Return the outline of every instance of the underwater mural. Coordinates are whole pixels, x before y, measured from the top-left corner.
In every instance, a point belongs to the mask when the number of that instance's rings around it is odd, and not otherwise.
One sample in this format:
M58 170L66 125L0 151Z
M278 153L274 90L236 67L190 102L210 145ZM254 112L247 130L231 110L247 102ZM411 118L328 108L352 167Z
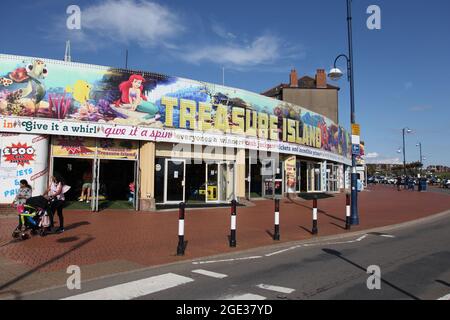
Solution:
M257 137L263 139L281 141L303 145L334 153L347 158L351 157L351 143L349 133L343 128L334 123L330 119L301 107L244 90L186 79L139 71L134 71L77 63L67 63L62 61L0 54L0 116L44 118L111 124L161 128L185 129L206 132L223 133Z

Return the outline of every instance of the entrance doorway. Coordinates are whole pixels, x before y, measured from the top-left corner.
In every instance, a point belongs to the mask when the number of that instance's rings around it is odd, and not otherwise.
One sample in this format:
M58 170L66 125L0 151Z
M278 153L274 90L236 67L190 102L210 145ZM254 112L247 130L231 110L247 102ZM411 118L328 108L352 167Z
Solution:
M185 175L186 161L183 159L165 159L165 185L164 202L170 204L170 203L175 204L185 201Z
M262 166L261 162L256 159L252 158L246 158L246 175L247 179L246 188L246 192L248 195L249 199L254 198L259 198L263 196L263 188L262 177L261 172Z
M274 197L281 197L283 194L283 189L284 170L282 160L276 163L274 159L267 159L262 161L262 165L261 174L263 182L263 197L273 198Z
M317 163L309 162L307 164L307 191L310 192L321 192L322 190L321 168L321 163Z
M206 203L219 203L228 202L234 199L235 189L234 191L235 179L235 168L234 163L228 162L211 162L206 164Z
M71 202L79 201L82 191L83 184L87 183L91 183L91 188L86 193L86 197L84 202L75 207L82 209L89 209L92 198L93 168L93 159L69 158L53 158L53 171L52 175L60 175L66 185L72 186L71 188L65 195L66 201L70 207Z
M185 198L187 204L203 203L205 202L206 186L206 175L205 177L206 171L206 166L205 162L200 164L186 164L186 173L187 171L186 180L186 194Z
M95 202L94 212L108 208L121 209L132 209L136 207L136 201L137 197L136 192L136 174L135 161L123 160L109 160L99 159L97 162L96 174L94 174L95 181L94 185L95 187L94 191L96 203Z

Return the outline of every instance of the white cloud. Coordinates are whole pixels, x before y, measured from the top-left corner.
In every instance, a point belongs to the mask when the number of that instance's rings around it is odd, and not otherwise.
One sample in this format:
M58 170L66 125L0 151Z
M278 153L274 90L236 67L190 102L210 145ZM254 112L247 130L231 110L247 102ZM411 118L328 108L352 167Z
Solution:
M236 39L236 35L230 32L226 31L227 30L223 27L217 24L215 24L211 27L213 32L220 37L227 40L231 40Z
M366 158L375 158L379 157L379 154L376 152L371 152L373 153L368 153L366 156Z
M270 35L264 35L256 38L251 44L247 45L230 44L208 45L204 47L197 47L184 52L181 57L189 62L198 64L205 61L234 66L252 66L260 64L267 64L277 60L280 56L280 40L274 36Z
M133 42L143 47L149 47L162 44L178 35L184 28L179 24L177 15L167 8L159 4L148 1L124 0L119 1L108 0L85 8L81 8L81 30L84 34L87 32L91 32L100 37L106 37L115 41L126 43Z
M380 158L376 159L369 159L365 162L368 164L400 164L402 163L400 159L401 158Z

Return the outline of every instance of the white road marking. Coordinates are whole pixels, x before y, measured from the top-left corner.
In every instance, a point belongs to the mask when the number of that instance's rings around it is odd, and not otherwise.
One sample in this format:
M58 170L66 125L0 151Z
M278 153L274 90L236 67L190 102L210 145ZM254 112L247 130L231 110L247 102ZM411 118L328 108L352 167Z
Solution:
M294 250L301 247L308 247L320 245L327 245L346 244L353 243L362 241L363 240L369 235L366 234L354 240L345 241L337 242L327 242L329 243L317 242L309 243L293 246L289 248L277 251L270 253L264 255L268 257L278 254L288 251Z
M442 297L437 299L438 300L450 300L450 294L448 294Z
M387 234L383 234L379 236L389 238L395 238L395 236L393 235Z
M201 274L203 275L221 279L227 277L227 275L219 273L213 272L207 270L199 269L195 269L197 270L192 270L193 273Z
M265 254L266 257L270 257L270 256L282 253L287 251L292 250L292 248L289 248L285 249L277 251L267 254Z
M236 258L217 260L201 261L197 261L191 262L194 264L206 264L222 262L228 262L246 260L250 260L262 258L262 256L252 256L248 257Z
M164 290L184 284L194 281L194 279L170 273L160 275L147 278L122 284L101 289L77 295L71 296L61 300L128 300Z
M217 299L220 300L265 300L266 298L266 297L259 295L247 293L245 294L235 295L227 296L221 299Z
M273 291L282 293L289 294L295 291L295 289L288 288L279 286L268 285L264 284L260 284L256 286L263 289L264 289Z
M316 242L301 244L297 245L284 249L269 253L265 254L264 257L268 257L279 254L289 251L304 247L321 246L328 245L347 244L359 242L363 240L369 236L369 234L365 234L353 240L333 242L319 242L321 241ZM219 260L201 261L197 261L191 262L196 265L201 264L206 264L224 262L230 262L244 260L249 260L262 258L262 256L252 256L250 257L234 258ZM394 238L396 236L389 235L387 234L382 236L390 238Z

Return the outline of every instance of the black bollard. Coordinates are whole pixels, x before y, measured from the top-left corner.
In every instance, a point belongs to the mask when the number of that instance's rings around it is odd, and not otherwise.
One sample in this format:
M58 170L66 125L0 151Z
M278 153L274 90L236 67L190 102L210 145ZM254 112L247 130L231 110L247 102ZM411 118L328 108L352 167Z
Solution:
M312 234L314 235L318 234L317 216L317 198L314 198L313 201L313 221Z
M236 247L236 204L237 204L236 200L232 200L231 203L231 232L230 236L229 245L231 247Z
M179 206L179 218L178 237L177 256L180 256L184 255L185 249L184 232L184 228L185 208L185 203L180 201Z
M274 231L273 240L280 240L280 236L279 221L279 209L280 199L276 199L274 200L275 206L275 222Z
M351 226L350 221L350 194L346 194L346 213L345 228L346 230L350 230Z

